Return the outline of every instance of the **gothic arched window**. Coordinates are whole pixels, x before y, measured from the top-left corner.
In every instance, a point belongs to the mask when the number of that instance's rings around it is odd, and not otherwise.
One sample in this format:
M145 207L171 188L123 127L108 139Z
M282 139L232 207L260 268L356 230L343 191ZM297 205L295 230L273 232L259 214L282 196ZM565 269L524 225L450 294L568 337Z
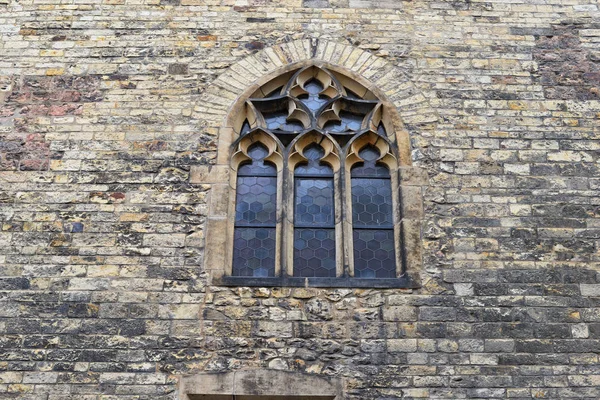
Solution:
M369 89L339 73L314 65L287 73L264 84L248 99L240 112L236 130L239 136L233 144L231 158L234 218L230 243L231 268L219 281L225 284L276 286L369 287L415 287L406 273L400 202L397 147L392 124L386 119L383 104Z

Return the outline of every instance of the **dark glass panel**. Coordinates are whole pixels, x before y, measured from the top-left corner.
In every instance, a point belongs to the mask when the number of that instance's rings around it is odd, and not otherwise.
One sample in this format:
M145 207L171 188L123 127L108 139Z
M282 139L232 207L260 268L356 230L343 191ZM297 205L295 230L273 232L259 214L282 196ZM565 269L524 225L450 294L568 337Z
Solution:
M238 171L238 175L250 175L275 176L277 175L277 171L274 165L264 161L264 159L268 154L268 150L263 145L255 144L249 148L248 153L249 157L253 160L239 167Z
M303 154L308 160L308 162L304 164L298 166L295 171L295 175L318 175L331 176L333 175L333 171L331 167L319 161L324 155L324 151L321 146L314 144L309 146L304 150Z
M341 111L339 115L341 121L330 121L325 124L324 129L330 132L341 132L356 131L360 130L365 115L351 113L346 111Z
M270 177L260 176L256 177L246 176L238 177L236 196L236 225L255 224L276 224L276 219L277 181L277 177Z
M376 147L372 146L367 146L365 147L359 151L359 156L364 160L367 162L374 162L379 158L380 154L379 150Z
M240 133L240 135L244 135L250 131L251 129L250 125L247 119L246 119L243 124Z
M384 137L388 136L387 135L385 128L382 122L378 125L377 132L378 134Z
M295 209L294 222L296 227L295 231L294 252L294 276L311 277L336 277L335 250L335 230L333 174L331 167L318 163L325 153L319 145L312 145L305 149L304 154L308 160L308 164L297 167L295 182ZM302 177L302 175L320 175L326 177L325 179ZM314 229L316 228L329 228L327 229Z
M367 146L360 151L359 156L365 161L352 168L351 174L354 253L354 264L355 276L361 278L396 278L396 265L394 245L393 216L391 183L389 170L385 166L376 164L380 154L379 150L373 146Z
M321 159L324 155L325 153L322 147L316 144L312 144L305 149L303 153L306 158L310 161L317 161Z
M360 163L354 166L351 171L352 177L391 177L387 167L381 164L376 163L376 161L379 157L380 154L377 148L371 146L367 146L359 152L359 156L366 162Z
M318 179L296 178L295 209L295 222L296 226L325 226L329 227L334 225L333 179Z
M392 200L391 187L389 179L355 178L351 179L352 185L352 205L353 221L354 227L367 226L393 227Z
M315 79L312 79L304 85L304 89L309 93L305 94L299 96L298 98L313 114L329 100L327 97L318 94L323 90L323 87L319 81Z
M236 227L234 233L233 276L262 277L271 277L275 276L275 228L244 228Z
M335 229L295 229L294 234L294 276L305 277L336 277L335 245Z
M325 165L321 165L317 163L311 163L307 164L302 164L296 167L295 174L296 176L309 175L315 175L332 176L332 170L329 166Z
M275 237L277 186L276 168L263 160L268 154L268 150L263 145L255 144L249 148L248 154L253 161L242 166L238 169L234 239L233 270L233 276L246 276L261 277L274 276L275 260Z
M272 113L263 112L263 117L264 117L267 128L271 130L296 131L304 130L304 126L299 121L291 120L287 120L288 115L288 111L278 111L276 112L270 112Z
M393 230L364 230L356 229L353 231L354 247L354 273L356 278L396 278L396 268Z

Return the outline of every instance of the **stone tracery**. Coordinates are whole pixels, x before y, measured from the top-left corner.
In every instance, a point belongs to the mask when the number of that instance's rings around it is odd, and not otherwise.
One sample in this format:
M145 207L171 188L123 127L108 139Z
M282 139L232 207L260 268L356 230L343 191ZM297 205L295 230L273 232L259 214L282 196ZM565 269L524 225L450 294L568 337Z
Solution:
M232 276L265 277L334 278L396 278L403 275L399 212L391 211L400 207L398 193L392 194L397 174L398 161L394 135L388 136L383 117L383 104L368 88L340 74L314 64L271 80L255 91L245 103L235 129L239 137L233 144L231 167L238 172L238 179L249 180L245 172L251 157L248 149L255 149L257 145L264 146L262 158L277 168L278 194L270 193L269 199L277 199L277 204L267 205L272 209L277 209L277 214L268 227L253 226L253 234L268 238L270 250L261 260L259 252L251 250L250 242L241 240L241 229L247 237L247 221L235 219ZM387 195L374 194L369 201L383 203L375 206L386 211L385 221L372 218L367 230L357 231L360 221L353 217L353 207L366 206L353 201L351 196L357 183L380 179L372 185ZM310 210L317 209L329 215L326 223L307 223ZM366 166L388 172L375 176L364 175L359 180L354 176L357 170ZM385 233L385 243L376 246L377 239L373 235L379 224ZM376 247L373 257L368 249L362 253L353 249L354 245ZM236 204L245 203L238 192ZM254 263L259 267L246 267L247 263ZM273 227L274 220L280 221ZM250 255L245 261L244 254Z
M313 130L331 135L342 147L352 137L370 130L385 136L385 129L381 121L381 103L369 90L354 81L351 89L342 84L334 72L315 66L310 66L297 71L286 83L276 80L280 85L269 83L265 85L268 89L259 89L246 102L246 115L237 131L242 136L256 129L267 130L279 138L284 145L288 145L294 137Z

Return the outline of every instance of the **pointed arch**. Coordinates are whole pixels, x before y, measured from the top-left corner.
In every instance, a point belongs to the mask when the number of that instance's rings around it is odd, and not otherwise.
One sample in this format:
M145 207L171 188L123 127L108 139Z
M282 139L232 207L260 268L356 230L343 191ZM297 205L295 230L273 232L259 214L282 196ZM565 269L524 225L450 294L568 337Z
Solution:
M364 88L381 100L389 112L385 116L386 129L396 135L400 156L401 165L410 166L410 144L406 125L435 125L440 118L429 103L428 97L411 82L400 68L382 58L376 56L367 51L345 43L341 43L320 38L306 38L271 46L244 58L232 65L211 84L201 95L194 109L194 115L207 121L218 138L217 162L221 164L227 161L231 144L235 139L234 127L238 125L247 98L254 97L262 90L275 89L280 82L287 82L294 72L301 68L313 65L319 65L340 74L342 83L360 93ZM262 93L263 97L269 93Z
M399 255L398 276L402 282L391 284L406 287L418 286L418 273L421 264L420 239L422 210L421 195L415 196L426 183L427 177L424 171L411 166L410 142L405 123L435 123L437 117L430 107L425 96L418 91L395 66L363 50L346 45L320 40L306 39L267 48L234 64L203 93L195 111L212 124L211 130L218 133L217 165L213 167L193 167L192 183L212 183L207 223L206 264L216 282L225 282L220 278L231 273L232 227L229 221L235 210L236 168L248 160L247 150L256 142L265 146L269 152L265 159L277 166L279 193L288 193L287 200L278 195L278 226L282 226L277 249L282 249L277 258L277 272L293 278L293 262L289 256L293 241L288 224L293 207L289 194L294 192L294 167L307 160L302 151L314 142L323 147L324 154L321 161L333 167L336 195L336 225L348 220L348 196L351 191L348 187L352 166L361 161L360 152L366 146L373 146L380 154L379 163L383 163L390 171L392 189L398 198L393 204L399 215L395 219L395 239ZM340 250L336 260L338 279L342 276L352 277L352 257ZM346 228L336 229L337 246L342 246L350 239ZM326 286L355 286L337 279ZM219 177L227 177L228 186L223 187ZM229 198L227 212L220 203ZM362 282L368 287L380 285Z

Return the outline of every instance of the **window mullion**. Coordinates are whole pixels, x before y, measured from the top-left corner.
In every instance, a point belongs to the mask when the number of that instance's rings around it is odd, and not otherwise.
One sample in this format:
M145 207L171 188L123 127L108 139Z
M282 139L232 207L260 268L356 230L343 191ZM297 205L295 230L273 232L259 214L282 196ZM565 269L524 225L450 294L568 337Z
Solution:
M283 217L285 214L284 201L285 197L284 196L285 190L282 190L285 180L285 168L281 168L277 173L277 185L278 189L277 194L276 212L275 239L276 244L275 263L275 276L278 277L285 275L283 269L286 264L282 262L285 256L285 247L283 246L284 232Z
M344 225L344 252L345 259L344 274L350 277L354 277L355 272L354 263L353 218L352 220L353 213L352 194L352 178L350 170L351 165L347 167L346 160L346 154L344 154L343 174L344 182L343 180L342 194L344 197L344 213L343 217Z
M344 231L345 212L345 208L343 204L344 194L343 186L344 178L343 169L339 168L334 174L334 212L336 248L336 277L342 277L347 275L347 256L345 250L345 237L346 235Z
M294 211L295 183L293 169L289 162L289 158L286 156L284 167L282 174L283 180L282 193L281 245L281 252L280 256L281 264L281 277L293 276L293 265Z

